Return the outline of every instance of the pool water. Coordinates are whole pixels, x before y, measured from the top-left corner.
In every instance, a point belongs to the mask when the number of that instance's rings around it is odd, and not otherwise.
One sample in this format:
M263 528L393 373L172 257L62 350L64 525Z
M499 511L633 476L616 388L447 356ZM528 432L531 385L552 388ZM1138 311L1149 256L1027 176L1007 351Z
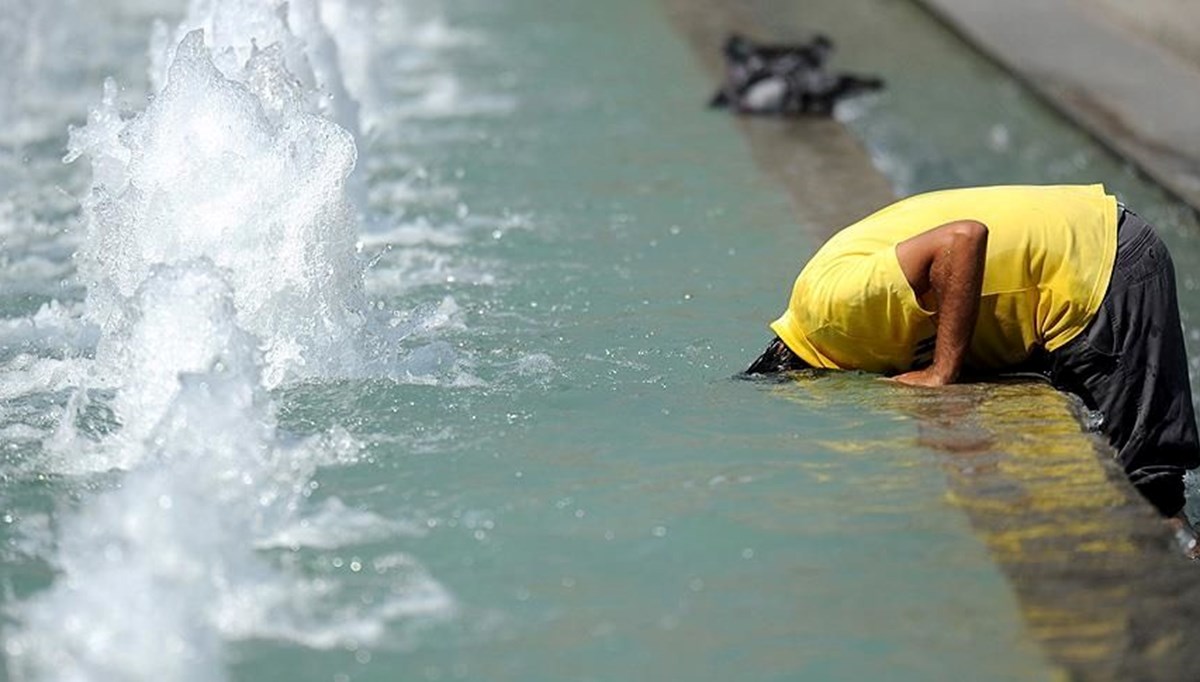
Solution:
M1059 679L1073 663L1039 643L1084 621L1079 613L1036 618L1012 566L1033 550L985 521L1034 501L1042 514L1057 496L1029 475L1031 452L1061 453L1054 480L1071 481L1075 507L1129 505L1096 462L1093 438L1078 429L1069 400L1039 386L976 386L930 395L852 373L767 382L734 377L760 351L797 268L830 227L798 214L786 191L758 167L734 122L701 106L712 84L658 5L630 1L330 0L294 3L286 24L256 3L13 3L21 6L0 23L16 55L2 81L23 96L7 109L0 162L2 459L4 650L11 679L629 680L634 679ZM841 111L900 193L958 183L1103 179L1165 228L1187 296L1190 218L984 66L939 58L884 60L870 51L870 29L891 21L938 33L899 3L850 21L817 2L804 19L836 27L847 66L883 72L890 90ZM939 107L946 124L927 131L912 97L936 78L962 78L1005 105L986 119ZM1073 521L1039 527L1045 553L1086 544L1099 556L1129 556L1130 534ZM79 127L113 75L112 104L69 144L83 156L64 166L68 122ZM191 27L203 27L216 52L178 45ZM907 45L964 55L964 49L942 38ZM759 11L801 31L799 18L764 3ZM347 90L358 111L314 93ZM1087 659L1099 667L1120 653L1110 648ZM1103 623L1127 616L1118 604Z

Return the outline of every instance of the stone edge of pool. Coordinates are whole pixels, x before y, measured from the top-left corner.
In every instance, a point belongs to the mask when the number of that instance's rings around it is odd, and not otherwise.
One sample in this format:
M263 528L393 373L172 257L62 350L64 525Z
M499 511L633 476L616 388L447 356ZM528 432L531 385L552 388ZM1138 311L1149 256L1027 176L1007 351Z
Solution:
M1186 634L1200 607L1200 585L1194 580L1196 568L1181 557L1151 510L1104 455L1106 447L1081 430L1070 399L1047 387L1030 387L1023 396L1012 396L1004 385L976 385L954 394L941 407L962 403L963 414L948 422L932 414L919 419L921 442L942 453L952 504L962 509L1012 584L1031 636L1040 643L1065 679L1092 680L1125 679L1172 680L1200 665L1200 642ZM789 193L801 224L822 240L832 227L846 223L895 198L886 178L875 168L859 140L838 122L818 119L791 120L736 118L732 122L745 137L757 165ZM661 0L667 13L715 84L722 70L719 47L727 32L735 30L766 38L790 38L763 24L759 12L733 0ZM1030 440L1000 432L987 421L962 417L991 409L991 419L1026 408L1031 402L1047 413L1061 416L1046 423L1053 433ZM1046 464L1037 443L1058 448L1054 463ZM998 473L977 477L978 461ZM1015 501L994 491L1023 490ZM853 175L852 184L839 180ZM706 93L698 93L698 107Z
M973 47L1006 69L1042 99L1195 210L1200 211L1200 134L1196 134L1200 113L1200 38L1166 30L1183 8L1166 1L1139 7L1136 18L1110 5L1059 0L914 0Z

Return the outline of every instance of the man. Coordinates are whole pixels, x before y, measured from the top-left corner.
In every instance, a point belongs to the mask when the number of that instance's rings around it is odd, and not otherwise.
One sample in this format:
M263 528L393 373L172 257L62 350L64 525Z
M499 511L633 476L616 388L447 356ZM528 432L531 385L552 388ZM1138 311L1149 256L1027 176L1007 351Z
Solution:
M1134 486L1178 528L1191 530L1184 516L1184 471L1200 465L1200 455L1171 257L1151 226L1096 185L1088 186L1012 186L969 188L934 192L904 199L842 230L821 247L797 277L787 311L771 325L777 336L747 371L753 374L804 368L854 369L889 374L897 382L917 386L943 386L967 376L1023 369L1041 371L1056 387L1075 393L1104 416L1101 429L1118 452L1118 458Z

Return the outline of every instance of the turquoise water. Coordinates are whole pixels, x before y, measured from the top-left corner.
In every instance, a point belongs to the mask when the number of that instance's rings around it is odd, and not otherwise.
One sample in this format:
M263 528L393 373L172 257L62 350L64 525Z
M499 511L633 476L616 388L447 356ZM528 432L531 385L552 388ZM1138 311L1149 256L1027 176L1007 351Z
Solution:
M1007 581L948 489L943 456L921 439L924 421L909 392L855 373L780 384L732 378L759 350L796 269L826 226L797 224L786 195L756 168L732 121L701 108L710 85L657 6L639 1L324 2L345 85L361 103L357 177L313 207L315 231L295 238L315 250L306 275L273 289L269 275L291 264L279 240L254 232L269 212L244 220L251 246L206 246L219 269L186 260L189 206L208 206L224 220L248 159L275 159L255 134L194 176L229 182L165 184L165 209L146 220L141 254L169 241L177 270L144 277L111 332L95 319L101 298L87 285L132 275L81 275L72 253L108 254L80 224L78 200L89 192L87 164L60 165L66 127L99 100L101 73L125 83L125 117L145 109L144 42L153 15L179 22L185 7L97 3L58 40L88 40L102 66L47 55L8 77L36 94L5 115L16 124L2 159L5 284L2 301L3 565L7 675L35 679L459 679L504 680L759 679L1022 680L1055 676L1029 632ZM893 175L902 190L991 177L950 162L958 153L908 133L903 71L887 95L854 112L851 123L879 156L925 169ZM326 326L360 356L286 354L309 318L329 311L295 294L316 280L346 285L334 309L357 311ZM258 286L282 302L267 315L244 310ZM182 384L162 368L195 355ZM1109 164L1083 140L1064 137L1093 163ZM271 352L256 354L243 342L246 328ZM269 182L245 201L274 201ZM355 222L335 210L364 200ZM295 182L331 178L304 167ZM183 154L168 138L158 159ZM1129 175L1107 164L1098 168L1123 182ZM333 225L357 230L350 245ZM1152 195L1129 179L1122 191ZM1042 113L1033 126L1059 125Z

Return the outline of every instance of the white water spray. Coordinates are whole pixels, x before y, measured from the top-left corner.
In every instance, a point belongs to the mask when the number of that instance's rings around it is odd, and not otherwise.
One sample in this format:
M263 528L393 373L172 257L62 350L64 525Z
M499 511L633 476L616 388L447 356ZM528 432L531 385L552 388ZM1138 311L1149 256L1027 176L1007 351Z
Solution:
M354 139L336 124L304 110L301 91L290 81L277 48L254 52L245 66L245 85L222 76L209 58L200 31L189 33L178 47L166 86L142 114L125 123L115 110L110 86L104 102L90 114L88 127L72 132L70 159L84 153L94 160L93 190L84 202L88 233L79 260L79 273L88 287L88 316L113 343L102 343L96 354L99 369L124 374L120 353L125 316L120 302L132 296L154 266L206 257L228 272L241 325L261 338L266 348L266 382L270 387L286 379L354 374L363 361L362 274L354 252L355 218L342 189L355 160Z
M387 622L408 618L445 616L453 607L451 598L412 561L392 576L398 587L374 604L317 621L311 614L313 601L330 598L337 588L281 573L257 555L255 549L282 536L295 538L314 472L331 445L319 439L284 445L275 433L273 407L257 376L261 363L255 338L236 327L232 291L212 264L204 260L157 269L146 281L131 310L131 337L160 342L172 331L160 324L185 300L191 309L189 322L204 333L199 339L174 346L198 369L154 382L155 370L144 373L145 385L122 388L140 399L153 400L176 388L144 440L149 456L123 480L120 488L93 500L64 523L55 560L61 575L52 589L23 604L19 612L24 628L7 638L6 649L14 673L22 678L82 680L138 679L223 680L225 640L271 636L321 648L379 640ZM356 524L397 532L384 520L362 512L352 516ZM321 535L312 541L327 546L332 538ZM321 515L344 510L336 503Z
M150 48L150 79L154 90L162 90L170 79L168 66L175 60L177 46L193 31L201 29L216 66L228 79L243 80L243 71L261 48L272 45L283 68L295 83L297 99L303 100L304 109L336 123L357 140L362 134L358 101L351 95L343 78L339 47L323 19L323 15L344 17L349 10L323 10L322 4L341 7L351 3L311 0L190 0L185 18L172 32L161 21L156 24ZM365 211L366 190L361 172L354 172L347 178L347 190L353 205L360 211ZM352 32L343 28L354 40L362 40L364 31ZM358 15L360 21L369 21L369 16Z
M336 74L313 67L337 63L311 37L317 30L314 4L284 17L277 3L232 0L192 3L212 16L200 23L220 32L246 18L248 51L219 46L214 62L201 30L188 31L171 53L164 85L145 110L129 119L118 110L111 82L84 128L72 131L69 159L85 155L92 161L92 189L83 200L85 234L76 263L88 291L83 318L99 332L94 359L54 443L61 471L125 470L118 486L64 515L52 558L60 574L50 588L15 607L18 627L4 634L11 674L18 678L83 680L142 679L221 680L225 675L227 641L265 636L319 648L378 642L394 621L443 617L454 609L451 597L407 556L384 567L390 582L368 601L330 611L317 607L340 592L336 580L307 581L258 553L288 537L293 549L308 542L325 549L355 539L303 534L316 467L345 459L344 433L293 442L278 434L269 389L285 381L364 375L377 359L369 348L361 265L355 256L356 212L345 188L357 155L352 134L321 114L344 115L322 107ZM345 507L332 498L315 516L323 527L337 528L340 514L369 537L409 532L414 527ZM92 400L112 414L110 432L85 434L77 430L76 416ZM289 33L297 26L308 32L304 41ZM298 78L290 68L311 67Z

